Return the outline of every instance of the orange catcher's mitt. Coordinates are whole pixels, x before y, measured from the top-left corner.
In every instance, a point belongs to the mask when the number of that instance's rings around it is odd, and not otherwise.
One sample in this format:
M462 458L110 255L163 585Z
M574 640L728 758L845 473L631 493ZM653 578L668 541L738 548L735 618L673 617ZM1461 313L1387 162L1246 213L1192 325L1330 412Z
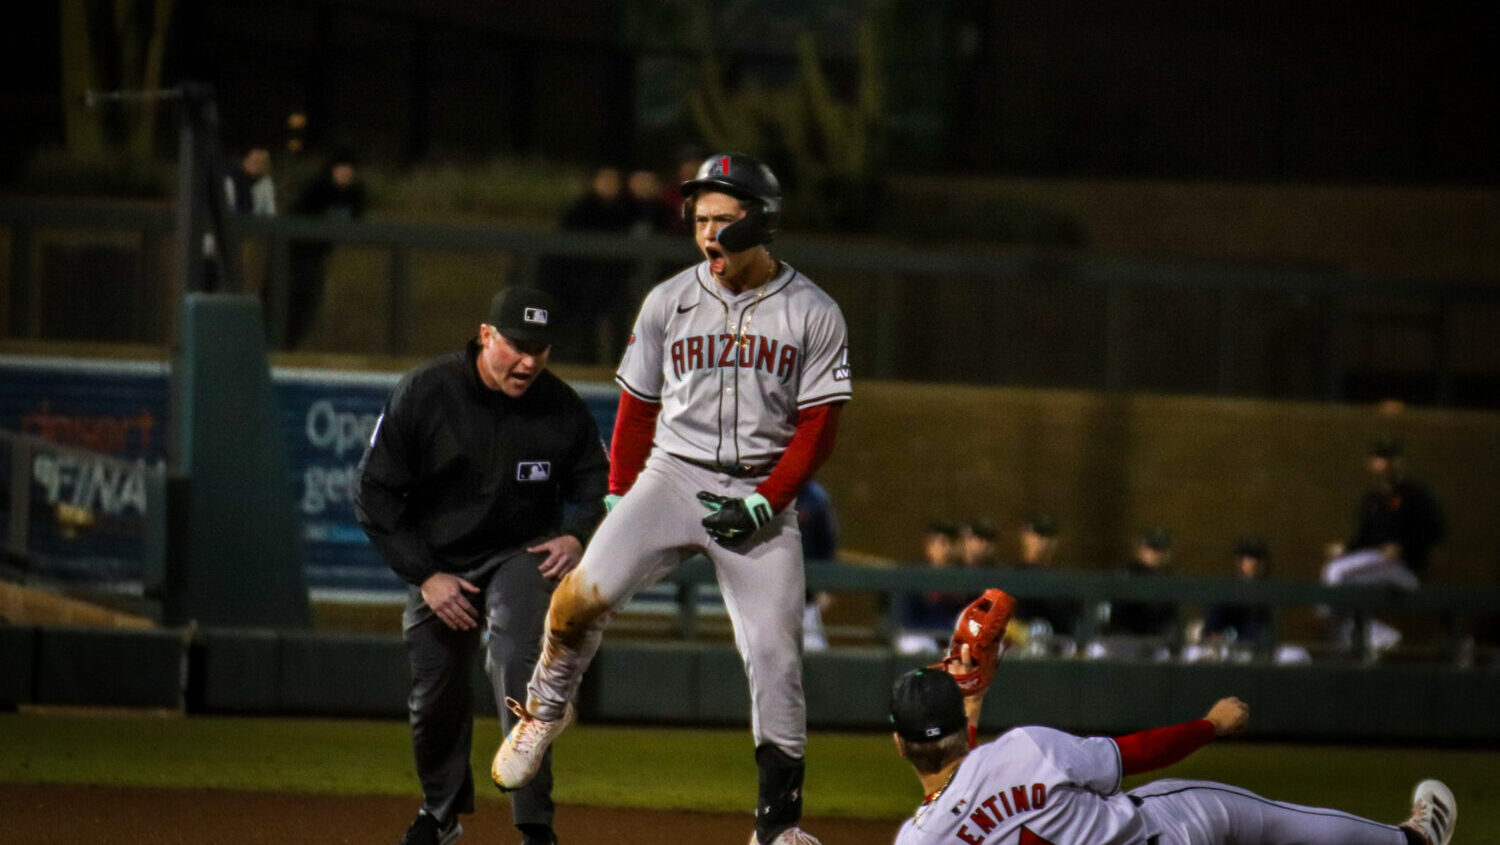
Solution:
M991 682L1003 648L1002 641L1016 600L1000 589L991 588L965 608L960 614L946 655L941 663L952 675L965 697L983 692ZM962 647L969 646L971 666L965 667L961 655Z

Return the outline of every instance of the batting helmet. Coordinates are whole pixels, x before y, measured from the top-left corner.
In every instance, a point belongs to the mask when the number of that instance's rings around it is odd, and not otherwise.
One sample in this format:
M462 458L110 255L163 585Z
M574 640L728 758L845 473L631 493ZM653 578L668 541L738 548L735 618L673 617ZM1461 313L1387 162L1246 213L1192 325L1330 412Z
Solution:
M779 226L782 197L778 179L767 166L751 156L737 153L726 153L713 156L704 161L694 179L683 182L681 189L684 199L682 214L689 227L693 226L694 206L693 198L701 191L717 191L736 197L745 207L747 216L719 231L717 240L728 251L737 252L770 242Z

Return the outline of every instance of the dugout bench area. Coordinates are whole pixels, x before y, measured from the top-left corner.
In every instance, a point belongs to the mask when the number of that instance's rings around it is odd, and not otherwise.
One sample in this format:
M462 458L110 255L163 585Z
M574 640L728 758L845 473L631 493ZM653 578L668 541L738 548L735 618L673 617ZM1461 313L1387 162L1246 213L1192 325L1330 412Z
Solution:
M1492 744L1500 741L1500 667L1487 650L1474 651L1466 633L1472 620L1500 615L1500 590L1427 588L1408 592L1366 588L1327 588L1314 583L1168 577L1141 580L1109 575L1048 575L847 565L809 567L812 589L890 597L915 589L977 590L998 585L1016 594L1091 602L1149 597L1199 605L1228 599L1266 604L1279 612L1322 604L1363 615L1431 617L1441 623L1441 634L1421 662L1373 662L1358 655L1285 667L1258 656L1243 662L1202 663L1034 658L1006 660L985 706L986 729L1040 721L1077 731L1122 731L1194 716L1219 696L1234 694L1252 703L1252 737L1335 741ZM260 715L281 714L399 718L405 715L406 657L399 636L223 627L119 628L10 624L0 628L0 707L60 706L153 708L193 713ZM584 721L741 726L749 717L744 672L732 644L694 635L699 631L698 585L711 582L712 572L704 561L692 561L670 576L679 594L675 638L648 640L608 637L580 692ZM805 655L804 681L810 723L815 730L883 730L886 692L898 674L929 661L878 644L838 647Z

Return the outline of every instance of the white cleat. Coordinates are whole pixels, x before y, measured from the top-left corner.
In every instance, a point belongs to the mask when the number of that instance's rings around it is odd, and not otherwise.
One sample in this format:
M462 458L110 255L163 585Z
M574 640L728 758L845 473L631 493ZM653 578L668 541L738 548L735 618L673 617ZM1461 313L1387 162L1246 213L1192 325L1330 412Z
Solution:
M820 841L810 834L804 831L799 827L794 826L781 832L769 845L821 845ZM759 845L756 832L752 832L749 841L749 845Z
M576 714L573 706L569 704L562 718L554 721L545 721L532 716L524 706L512 699L507 698L505 703L520 719L509 732L492 761L491 778L502 791L511 791L523 787L534 777L541 766L544 755L551 744L575 719Z
M1450 845L1457 816L1456 801L1450 789L1443 782L1429 778L1417 784L1413 793L1412 817L1400 826L1418 833L1425 839L1428 845Z

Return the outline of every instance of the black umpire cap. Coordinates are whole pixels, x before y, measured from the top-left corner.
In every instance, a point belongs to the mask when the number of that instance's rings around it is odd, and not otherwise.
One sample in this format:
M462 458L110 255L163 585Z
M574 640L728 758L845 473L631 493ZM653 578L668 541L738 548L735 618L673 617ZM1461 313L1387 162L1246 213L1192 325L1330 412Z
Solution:
M508 340L551 346L555 338L555 323L558 317L556 300L544 291L522 287L503 288L493 297L486 321Z
M962 694L951 675L939 669L921 668L904 674L893 685L889 714L889 719L897 735L908 742L925 742L934 741L966 728L968 723Z

